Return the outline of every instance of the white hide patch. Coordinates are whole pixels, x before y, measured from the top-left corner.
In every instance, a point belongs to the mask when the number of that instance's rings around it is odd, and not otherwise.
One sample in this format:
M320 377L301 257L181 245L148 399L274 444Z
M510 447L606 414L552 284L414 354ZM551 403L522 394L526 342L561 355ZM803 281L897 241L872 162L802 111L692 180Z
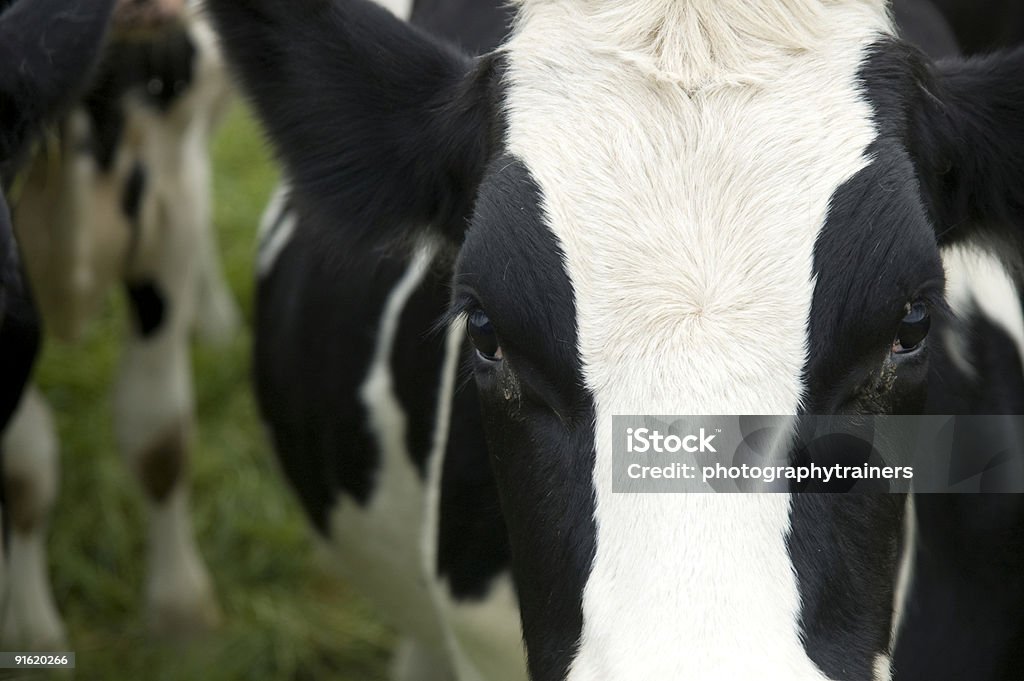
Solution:
M785 539L791 527L788 495L612 495L610 418L615 414L789 414L800 407L813 284L813 249L835 189L868 163L864 152L877 133L856 76L870 44L893 31L883 2L745 2L741 0L634 0L601 6L570 0L524 0L516 34L508 46L508 145L541 187L546 220L562 248L575 295L579 343L585 381L595 400L597 554L584 595L582 641L568 678L573 681L638 681L691 678L710 681L762 678L808 681L826 678L805 654L799 632L800 601ZM698 33L706 39L695 53L671 45Z
M271 272L279 256L294 235L298 220L296 215L289 207L288 202L289 188L286 183L281 183L275 190L261 218L258 234L257 274L259 278L264 278Z

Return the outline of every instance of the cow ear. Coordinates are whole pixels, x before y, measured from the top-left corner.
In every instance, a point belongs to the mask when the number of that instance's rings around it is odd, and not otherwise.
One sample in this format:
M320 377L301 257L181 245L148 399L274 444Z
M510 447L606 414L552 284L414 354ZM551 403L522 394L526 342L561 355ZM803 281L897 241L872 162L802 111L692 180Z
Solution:
M103 41L114 0L95 0L88 2L69 2L65 0L20 0L0 15L0 164L5 164L18 156L26 143L45 121L59 114L61 107L72 100L84 82L96 59Z
M976 58L943 60L935 64L921 103L923 114L916 123L915 132L920 142L918 153L922 180L940 241L944 245L969 241L994 249L1019 264L1024 256L1024 47Z
M430 225L451 240L460 241L489 152L492 114L489 95L492 67L488 59L476 61L364 0L208 0L207 4L227 54L266 127L278 155L284 163L296 200L336 224L358 233L404 237L422 225Z

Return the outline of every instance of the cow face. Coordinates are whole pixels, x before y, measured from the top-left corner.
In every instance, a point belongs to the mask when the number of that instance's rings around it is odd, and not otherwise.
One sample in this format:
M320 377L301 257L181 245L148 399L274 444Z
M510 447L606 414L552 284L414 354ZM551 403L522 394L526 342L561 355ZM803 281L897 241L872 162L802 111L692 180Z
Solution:
M212 11L295 182L295 196L311 213L374 236L408 236L418 226L458 248L452 313L467 329L492 462L510 535L531 672L535 679L886 678L900 500L765 496L612 495L612 414L903 413L921 409L933 343L929 332L946 317L940 246L965 239L1020 248L1020 236L1006 227L1024 200L1022 52L934 66L894 39L884 3L638 0L604 5L576 0L522 1L514 37L501 51L474 64L362 2L311 3L287 12L269 2L213 1ZM288 42L309 35L324 54Z

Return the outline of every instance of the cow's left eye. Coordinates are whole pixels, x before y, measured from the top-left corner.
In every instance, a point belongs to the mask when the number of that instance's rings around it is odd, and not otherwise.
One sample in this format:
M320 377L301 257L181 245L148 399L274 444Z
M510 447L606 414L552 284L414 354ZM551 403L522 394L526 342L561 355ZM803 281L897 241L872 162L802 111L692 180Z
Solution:
M467 333L478 353L484 360L495 362L501 360L503 356L496 332L489 318L485 312L478 308L469 313L467 317Z
M909 305L905 316L899 326L892 350L894 354L907 354L919 349L923 344L929 332L931 323L929 311L927 305L921 302L916 302Z

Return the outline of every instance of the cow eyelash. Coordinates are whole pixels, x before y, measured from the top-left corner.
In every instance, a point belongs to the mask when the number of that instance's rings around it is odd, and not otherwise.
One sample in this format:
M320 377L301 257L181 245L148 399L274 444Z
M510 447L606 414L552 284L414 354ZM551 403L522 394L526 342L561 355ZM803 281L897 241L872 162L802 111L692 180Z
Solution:
M468 293L457 293L449 307L437 320L432 330L433 333L443 333L450 328L452 324L460 324L464 323L469 315L474 311L482 308L476 297Z
M936 281L929 282L923 286L912 296L907 300L908 304L918 303L922 303L927 306L931 315L937 317L944 319L949 319L953 317L954 313L947 300L944 293L944 286L942 282Z

